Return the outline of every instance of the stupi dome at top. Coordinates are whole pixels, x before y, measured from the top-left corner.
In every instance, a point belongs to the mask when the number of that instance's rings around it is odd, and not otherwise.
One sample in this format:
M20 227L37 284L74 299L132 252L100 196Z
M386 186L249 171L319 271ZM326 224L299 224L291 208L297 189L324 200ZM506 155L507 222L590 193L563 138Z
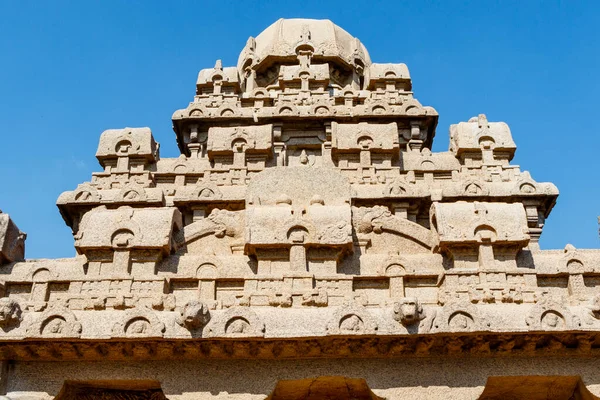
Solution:
M361 69L372 64L367 50L361 42L343 29L328 20L298 19L280 19L259 34L256 38L250 37L238 60L238 70L242 76L248 69L261 70L267 68L276 61L279 63L287 61L294 63L299 55L307 54L314 60L328 60L341 62L347 66Z

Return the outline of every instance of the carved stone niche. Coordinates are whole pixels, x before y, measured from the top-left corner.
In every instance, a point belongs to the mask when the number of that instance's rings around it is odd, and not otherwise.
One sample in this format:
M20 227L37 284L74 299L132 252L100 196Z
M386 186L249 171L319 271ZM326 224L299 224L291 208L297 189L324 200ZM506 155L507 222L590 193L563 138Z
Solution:
M133 160L142 160L142 165L155 162L159 159L159 145L155 141L149 128L126 128L122 129L113 129L104 131L101 136L96 154L97 159L107 172L111 172L112 168L119 172L124 172L129 170Z
M467 302L456 302L446 304L438 315L433 323L433 329L437 332L467 332L488 331L490 328L490 322L482 315L477 307Z
M327 331L328 335L370 335L375 334L378 328L378 325L376 321L371 315L366 308L352 303L347 303L335 311L327 326Z
M26 337L37 338L79 338L82 331L82 325L77 319L73 312L66 308L62 307L55 307L46 310L27 327L26 332Z
M332 154L337 161L340 168L351 168L355 169L372 167L374 159L377 159L379 168L391 168L393 163L397 161L399 150L398 126L395 122L386 124L373 124L364 122L356 124L340 124L336 122L332 122Z
M261 170L265 168L266 160L271 155L273 124L265 125L237 127L213 127L209 128L208 135L207 148L209 159L214 162L214 169L246 168L256 170Z
M434 250L442 253L446 252L451 253L455 268L474 268L504 270L516 268L516 255L529 241L527 222L524 206L519 203L507 203L469 202L460 201L452 203L433 203L430 212L431 225L438 237Z
M212 337L233 338L264 337L265 331L265 325L253 311L245 307L232 307L221 313L214 316L206 326L203 333L203 337L212 338Z
M246 239L245 248L246 254L255 254L258 259L258 271L269 273L271 251L261 251L277 248L289 251L289 270L280 272L312 272L316 274L336 274L339 253L353 249L350 201L350 186L347 180L334 170L308 167L276 167L264 171L254 176L248 187L246 202ZM315 254L319 261L311 264L311 251L319 249Z
M460 160L463 165L479 166L483 163L488 164L494 161L506 164L513 158L516 148L509 128L507 124L503 122L489 122L484 114L481 114L477 117L473 117L467 122L461 122L450 127L450 149L456 156Z
M540 301L531 309L529 314L526 319L526 323L530 330L555 330L560 331L574 329L580 327L580 320L572 314L568 309L558 302L549 298L545 298Z
M90 262L89 272L100 275L125 275L132 273L151 275L155 273L156 263L162 256L167 255L176 248L176 235L182 226L182 220L180 212L175 207L135 209L130 207L120 207L114 210L101 206L86 213L81 220L79 230L75 236L75 246L78 253L87 255L102 250L113 252L113 264ZM144 261L137 262L131 258L133 251L143 254Z
M162 337L165 331L165 324L158 319L155 313L148 309L143 307L130 310L124 312L119 321L115 323L112 329L112 336L115 337L137 338Z

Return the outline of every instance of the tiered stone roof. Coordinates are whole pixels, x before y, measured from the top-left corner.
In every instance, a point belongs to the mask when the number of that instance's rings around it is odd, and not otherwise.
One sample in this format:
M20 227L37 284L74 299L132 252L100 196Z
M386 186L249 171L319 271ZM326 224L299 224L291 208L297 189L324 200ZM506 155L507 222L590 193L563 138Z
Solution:
M482 114L450 127L450 150L444 153L430 151L438 120L436 110L415 100L408 68L403 64L374 64L360 41L329 21L280 20L246 43L235 67L223 67L220 61L199 73L193 102L172 115L180 157L163 159L149 128L119 128L102 133L96 156L103 170L81 185L59 197L57 206L74 235L77 258L23 261L24 236L5 214L0 214L0 256L2 279L0 357L13 360L173 359L206 357L227 358L277 358L345 356L350 352L367 357L460 353L530 354L576 350L588 354L598 352L600 250L539 250L538 239L559 193L552 183L539 183L511 162L517 147L507 124L490 121Z

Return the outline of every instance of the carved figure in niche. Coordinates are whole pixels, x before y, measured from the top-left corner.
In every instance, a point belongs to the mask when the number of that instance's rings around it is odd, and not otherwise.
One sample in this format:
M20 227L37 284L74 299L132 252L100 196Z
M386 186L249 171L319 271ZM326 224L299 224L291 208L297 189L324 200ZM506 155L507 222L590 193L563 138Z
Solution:
M225 330L226 334L236 335L237 334L243 334L249 331L250 325L248 321L241 317L237 317L232 319L228 322Z
M45 336L56 337L79 337L82 330L82 325L71 311L63 307L55 307L46 310L34 321L27 327L27 337L41 337Z
M62 334L65 326L66 322L63 318L57 316L52 318L45 322L42 328L42 335L58 335Z
M21 309L19 304L14 300L7 297L2 297L4 298L0 298L0 327L4 327L3 328L18 324L21 320Z
M481 312L480 308L464 300L460 301L455 300L445 304L443 309L436 315L433 326L436 331L449 332L484 331L489 330L491 323Z
M373 140L370 136L362 135L357 141L357 145L363 149L368 149L372 146L373 142Z
M127 229L119 229L113 234L112 239L112 243L113 247L118 247L123 248L131 246L134 238L134 233Z
M565 324L564 319L558 312L550 310L550 311L545 312L542 316L541 322L542 328L549 329L562 329Z
M482 192L482 188L478 185L474 183L471 183L466 186L465 191L466 194L477 195L481 194Z
M187 302L182 311L178 322L180 325L184 325L191 330L200 328L207 324L210 319L210 315L209 310L207 305L197 300L192 300Z
M451 315L448 321L448 325L451 330L456 331L463 331L470 330L473 324L473 318L468 314L464 312L458 312L452 315Z
M580 319L572 314L567 308L562 305L563 303L561 299L556 299L544 297L531 309L528 317L526 318L526 322L530 329L537 330L554 330L567 329L581 325Z
M418 299L414 297L405 297L399 301L394 303L393 311L394 315L393 316L395 320L399 322L405 326L411 325L424 319L425 315L423 308Z
M146 319L142 318L138 318L133 320L128 323L125 329L127 335L145 335L149 331L149 327L150 323Z
M304 243L306 239L308 236L308 232L306 228L299 226L291 228L288 232L288 237L291 243Z
M264 337L265 325L249 307L234 306L221 313L215 313L207 325L203 328L203 337Z
M121 314L120 320L116 322L112 329L113 337L162 337L165 330L165 326L151 310L142 307L129 310L125 313Z
M119 141L115 147L115 150L118 155L127 155L132 146L131 142L127 140L121 140L123 141Z
M378 326L375 320L365 308L348 299L343 306L336 310L327 326L327 330L328 334L336 335L345 334L372 334L376 333Z
M364 324L361 318L354 314L346 316L340 321L339 327L342 332L346 331L347 332L359 332L364 330Z

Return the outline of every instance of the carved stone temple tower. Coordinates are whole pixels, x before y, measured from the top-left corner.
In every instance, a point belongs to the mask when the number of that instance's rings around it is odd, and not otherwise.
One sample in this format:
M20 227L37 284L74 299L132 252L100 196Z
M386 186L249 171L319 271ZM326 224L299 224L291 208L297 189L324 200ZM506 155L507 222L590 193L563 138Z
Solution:
M200 70L192 103L171 116L181 156L171 159L159 158L159 147L148 128L112 129L101 134L96 156L102 168L89 181L58 197L58 209L73 232L77 257L69 259L24 260L24 235L5 214L0 214L0 328L1 388L7 399L354 399L592 399L600 395L600 250L540 250L538 240L559 193L552 183L539 183L511 162L516 149L509 127L482 114L450 127L450 150L439 154L431 151L439 114L415 99L407 65L374 63L361 42L328 20L281 19L245 43L236 66L224 67L218 60L213 68Z

